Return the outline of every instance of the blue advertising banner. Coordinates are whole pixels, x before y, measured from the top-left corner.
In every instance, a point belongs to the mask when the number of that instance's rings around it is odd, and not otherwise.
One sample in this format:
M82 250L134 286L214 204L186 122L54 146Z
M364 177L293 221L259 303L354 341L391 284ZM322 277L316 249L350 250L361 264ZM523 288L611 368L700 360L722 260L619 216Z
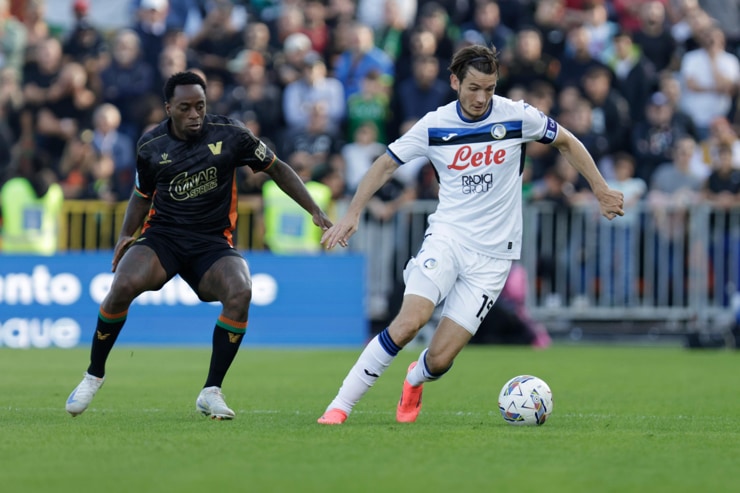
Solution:
M247 253L246 257L252 274L253 294L249 323L243 344L258 346L356 346L364 343L370 332L364 306L365 281L363 257L358 255L280 256L264 253ZM88 345L94 332L99 306L109 288L113 275L110 270L111 253L79 253L49 257L27 256L0 256L0 347L22 348L71 347ZM220 311L220 303L202 303L187 284L177 276L159 291L143 293L134 301L118 343L136 345L210 345L213 328Z

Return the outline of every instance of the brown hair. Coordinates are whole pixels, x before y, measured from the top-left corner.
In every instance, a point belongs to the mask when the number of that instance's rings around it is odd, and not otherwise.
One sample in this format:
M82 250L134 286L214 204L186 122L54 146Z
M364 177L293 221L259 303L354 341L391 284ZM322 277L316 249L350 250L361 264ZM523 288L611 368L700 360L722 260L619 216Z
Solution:
M471 45L462 48L455 53L448 69L462 82L471 67L484 74L497 74L499 69L498 51L493 47L489 47L481 45Z

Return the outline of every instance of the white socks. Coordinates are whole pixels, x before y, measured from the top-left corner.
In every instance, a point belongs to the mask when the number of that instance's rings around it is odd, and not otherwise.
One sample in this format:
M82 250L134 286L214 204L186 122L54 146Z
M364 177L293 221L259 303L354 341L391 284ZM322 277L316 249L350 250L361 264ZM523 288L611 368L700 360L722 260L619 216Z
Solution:
M346 377L337 395L329 405L327 409L337 408L349 414L354 406L369 389L392 362L400 348L393 343L387 335L387 328L384 332L373 338L367 345ZM395 354L390 354L381 342L381 338L387 346L391 344L389 348Z

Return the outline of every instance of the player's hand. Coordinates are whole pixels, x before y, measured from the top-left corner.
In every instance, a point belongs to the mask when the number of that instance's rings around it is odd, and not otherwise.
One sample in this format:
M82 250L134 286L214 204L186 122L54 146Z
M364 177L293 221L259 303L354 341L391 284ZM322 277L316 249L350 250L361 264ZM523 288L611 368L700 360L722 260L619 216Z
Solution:
M597 195L597 198L599 202L601 214L608 219L611 220L618 216L624 216L624 200L623 193L619 191L611 189L607 189L607 190Z
M331 249L338 244L343 247L347 247L349 238L358 230L358 220L351 219L346 216L326 231L324 233L321 239L321 243L325 246L326 249Z
M321 228L324 233L328 231L334 224L331 222L323 211L319 211L318 213L314 214L313 219L314 224ZM347 242L340 242L341 246L345 247L347 246ZM323 237L322 240L323 243Z
M135 241L135 237L128 236L119 238L114 251L114 255L112 263L112 272L115 272L118 264L125 253L128 249Z

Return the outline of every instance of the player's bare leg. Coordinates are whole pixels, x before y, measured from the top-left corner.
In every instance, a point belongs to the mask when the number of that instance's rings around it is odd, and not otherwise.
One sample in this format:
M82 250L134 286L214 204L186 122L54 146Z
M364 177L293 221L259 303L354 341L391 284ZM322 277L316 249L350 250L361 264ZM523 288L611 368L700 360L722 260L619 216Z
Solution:
M423 383L425 382L437 380L449 370L453 363L454 359L470 340L472 334L449 318L443 317L436 330L429 347L422 351L418 361L411 363L404 383L401 396L398 403L396 417L398 422L415 422L421 409L422 401Z

